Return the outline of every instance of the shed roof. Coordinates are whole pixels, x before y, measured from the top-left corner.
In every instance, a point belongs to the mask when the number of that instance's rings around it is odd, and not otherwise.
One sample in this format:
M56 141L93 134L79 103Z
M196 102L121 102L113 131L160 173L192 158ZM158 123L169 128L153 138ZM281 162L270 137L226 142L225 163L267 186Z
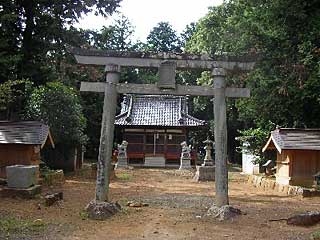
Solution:
M280 128L271 132L271 135L268 141L262 150L263 152L268 149L272 149L276 148L280 154L284 150L320 150L320 129L307 129L285 128Z
M41 122L35 121L20 121L18 122L0 122L0 144L20 144L41 145L42 148L49 139L49 141L53 148L54 144L52 137L50 133L49 126Z
M179 96L139 95L126 95L121 105L121 112L116 118L115 124L122 126L152 126L175 127L190 127L203 126L205 123L205 121L195 118L188 114L187 98L183 96Z

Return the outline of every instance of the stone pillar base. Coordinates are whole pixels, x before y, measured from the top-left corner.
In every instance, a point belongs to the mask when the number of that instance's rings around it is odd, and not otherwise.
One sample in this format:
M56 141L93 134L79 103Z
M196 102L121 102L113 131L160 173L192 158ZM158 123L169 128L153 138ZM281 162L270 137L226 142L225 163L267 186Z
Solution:
M197 181L214 181L215 179L215 167L213 166L196 166L196 173L193 179Z
M118 157L118 161L115 168L117 169L120 168L128 168L128 159L126 158Z
M240 215L242 214L241 210L240 210L229 205L225 205L221 207L219 207L214 204L211 206L207 213L207 216L210 216L219 220L219 221L223 221L235 218L235 217Z
M121 206L117 203L103 202L97 202L93 200L86 206L85 210L88 214L88 216L90 219L97 220L104 220L109 218L114 215L121 210Z
M180 161L180 165L179 170L190 169L192 168L191 163L191 159L189 158L181 158Z

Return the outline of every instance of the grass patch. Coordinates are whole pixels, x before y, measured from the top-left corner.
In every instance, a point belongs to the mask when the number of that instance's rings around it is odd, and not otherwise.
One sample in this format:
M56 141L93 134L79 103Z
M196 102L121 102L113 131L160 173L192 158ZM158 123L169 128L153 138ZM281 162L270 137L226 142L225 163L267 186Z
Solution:
M133 177L131 174L125 173L119 173L116 175L118 179L126 181L132 180L132 176Z
M79 214L81 219L83 220L87 220L89 216L88 213L84 210L82 210Z
M23 219L12 217L4 217L2 216L0 220L0 234L9 235L13 233L16 234L20 234L32 232L40 232L44 231L47 227L47 224L41 219L31 220L27 219Z
M310 239L315 240L320 240L320 230L316 230L318 231L313 232L310 237Z

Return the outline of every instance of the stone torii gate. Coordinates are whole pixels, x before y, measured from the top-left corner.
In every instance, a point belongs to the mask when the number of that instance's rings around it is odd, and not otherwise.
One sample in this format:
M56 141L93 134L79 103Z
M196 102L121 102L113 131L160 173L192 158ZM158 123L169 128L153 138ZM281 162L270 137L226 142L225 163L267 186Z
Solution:
M74 48L70 50L74 55L78 63L92 65L101 65L105 66L106 78L106 82L81 82L81 87L80 91L104 93L104 101L99 152L97 168L96 194L95 203L108 202L109 178L109 172L111 165L112 150L114 135L114 126L116 110L117 96L120 93L167 95L214 96L214 121L215 125L214 129L215 145L216 149L215 154L215 184L216 190L215 203L219 207L229 204L228 193L227 150L226 101L226 97L250 97L250 90L245 88L227 88L225 81L226 72L235 70L240 71L248 71L253 68L255 57L251 56L239 57L196 55L169 53L115 52L117 51L107 51L80 49ZM160 77L158 84L130 84L120 83L120 67L151 68L158 68ZM177 85L175 81L176 69L200 69L212 72L214 86L193 86Z

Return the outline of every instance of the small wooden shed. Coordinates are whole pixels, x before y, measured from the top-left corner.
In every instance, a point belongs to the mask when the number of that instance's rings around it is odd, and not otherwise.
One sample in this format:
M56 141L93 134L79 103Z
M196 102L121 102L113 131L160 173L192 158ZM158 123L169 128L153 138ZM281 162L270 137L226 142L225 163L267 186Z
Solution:
M280 128L271 132L271 135L268 141L262 150L263 152L269 149L273 149L277 151L277 158L276 165L277 169L276 174L276 182L282 184L289 185L312 186L314 179L314 175L320 171L320 129L302 129Z
M24 165L39 165L40 161L40 150L47 144L51 145L54 149L54 143L48 126L40 122L34 121L21 121L19 122L0 122L0 178L6 178L6 174L5 170L7 166L19 164Z

